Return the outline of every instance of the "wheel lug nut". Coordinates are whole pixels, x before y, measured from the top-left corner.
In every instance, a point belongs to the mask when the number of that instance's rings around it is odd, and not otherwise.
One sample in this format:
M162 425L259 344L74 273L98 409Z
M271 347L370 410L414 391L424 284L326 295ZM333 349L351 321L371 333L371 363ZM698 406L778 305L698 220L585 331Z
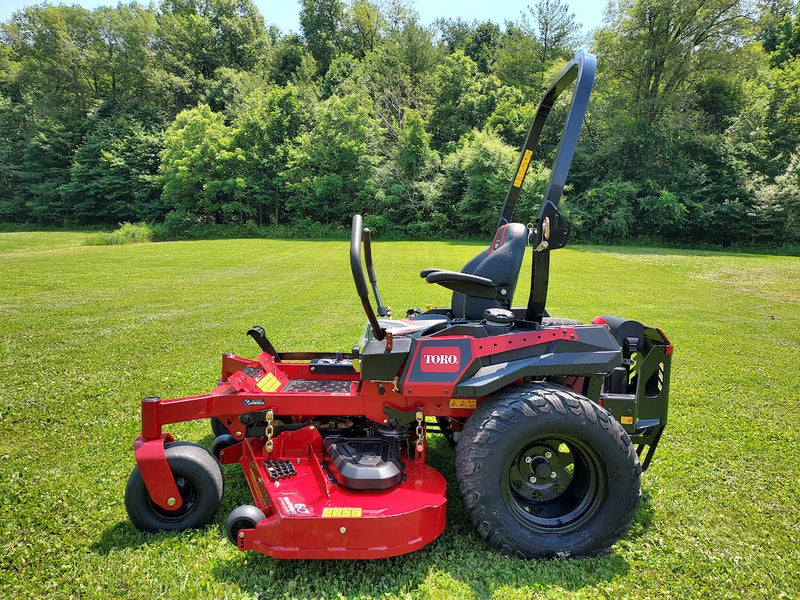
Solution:
M549 451L545 453L545 458L549 459L552 458L552 452L549 452Z
M536 477L530 477L529 481L532 483L535 483L536 481Z
M550 478L553 479L557 477L557 475L555 471L552 471L550 475Z
M526 458L525 456L525 461L527 464L531 464L532 462L532 457L528 456Z

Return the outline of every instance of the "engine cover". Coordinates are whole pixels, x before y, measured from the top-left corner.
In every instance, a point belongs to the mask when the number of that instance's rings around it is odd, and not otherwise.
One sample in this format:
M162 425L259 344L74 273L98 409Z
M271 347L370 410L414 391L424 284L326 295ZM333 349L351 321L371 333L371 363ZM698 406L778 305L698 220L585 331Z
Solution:
M337 482L348 488L358 490L386 490L400 483L403 479L403 465L399 458L399 451L395 440L384 438L347 438L330 435L323 440L323 447L333 463L336 471L335 475Z

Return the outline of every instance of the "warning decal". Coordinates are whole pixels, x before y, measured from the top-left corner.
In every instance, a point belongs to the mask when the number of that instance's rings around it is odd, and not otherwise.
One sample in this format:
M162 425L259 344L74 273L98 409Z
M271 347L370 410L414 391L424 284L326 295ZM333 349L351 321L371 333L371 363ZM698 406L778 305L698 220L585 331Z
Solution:
M475 409L477 405L477 399L451 399L449 405L449 409Z
M525 152L514 181L513 186L515 187L519 187L521 186L528 168L532 155L532 150L528 149Z
M262 391L266 393L272 392L276 391L280 387L281 383L275 375L271 373L267 373L257 384L257 387Z
M343 518L362 518L362 508L358 507L327 507L323 509L322 518L329 518L339 517Z

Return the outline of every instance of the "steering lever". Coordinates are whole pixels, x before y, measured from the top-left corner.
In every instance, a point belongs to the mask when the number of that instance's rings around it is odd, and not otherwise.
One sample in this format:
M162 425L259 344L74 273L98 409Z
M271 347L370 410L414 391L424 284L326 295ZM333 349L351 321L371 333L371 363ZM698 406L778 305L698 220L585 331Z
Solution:
M372 260L371 245L371 234L369 228L363 228L363 240L365 259L368 277L371 284L374 296L376 300L378 313L378 317L391 317L391 309L383 305L377 286L377 280Z
M351 234L350 260L352 273L357 291L368 320L372 328L374 336L377 340L382 341L386 335L385 329L381 328L370 302L368 289L364 273L361 257L361 253L362 237L364 230L362 226L362 219L361 215L357 214L353 216Z

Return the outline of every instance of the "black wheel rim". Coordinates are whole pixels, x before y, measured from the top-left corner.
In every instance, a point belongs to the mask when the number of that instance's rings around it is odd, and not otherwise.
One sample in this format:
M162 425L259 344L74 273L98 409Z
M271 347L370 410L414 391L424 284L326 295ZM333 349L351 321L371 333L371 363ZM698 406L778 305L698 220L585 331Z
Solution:
M153 513L162 521L168 523L178 522L182 519L194 509L198 501L197 492L195 486L190 480L185 477L179 475L175 477L175 482L181 497L182 503L181 507L175 510L169 510L161 507L154 503L148 493L147 498L148 504Z
M567 533L578 529L590 521L600 508L607 494L606 479L603 466L596 452L584 443L572 438L555 436L531 441L514 453L503 473L501 482L504 501L516 519L529 529L545 533Z
M243 517L235 520L230 527L229 537L235 541L238 536L239 531L246 529L250 529L255 528L256 524L251 519Z

